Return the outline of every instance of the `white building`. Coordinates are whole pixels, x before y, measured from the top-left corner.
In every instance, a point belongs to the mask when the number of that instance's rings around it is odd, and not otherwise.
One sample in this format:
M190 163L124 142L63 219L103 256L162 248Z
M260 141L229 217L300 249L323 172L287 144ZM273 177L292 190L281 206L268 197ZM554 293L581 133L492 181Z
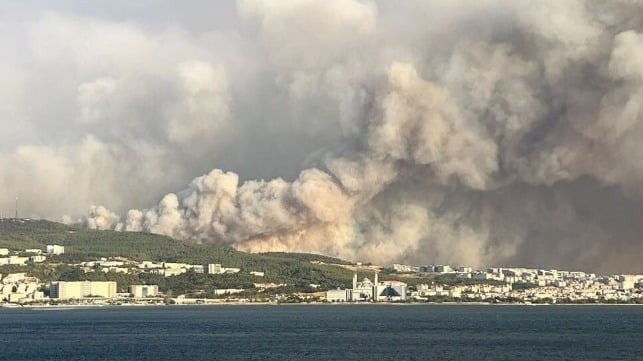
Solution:
M9 250L6 248L0 248L0 256L5 256L9 254Z
M353 287L350 293L347 292L347 300L356 301L402 301L406 300L407 284L399 281L378 281L378 274L375 272L374 283L366 277L360 282L357 282L357 273L355 273L353 277ZM342 296L338 293L334 293L329 296L337 297Z
M180 263L164 262L163 264L163 268L170 269L187 269L189 265L186 263Z
M29 257L11 256L9 256L8 259L8 264L13 265L24 265L29 261Z
M164 269L153 271L153 273L155 273L163 275L166 277L176 276L187 272L187 269L183 268L167 268L169 269Z
M634 276L626 275L620 275L619 278L618 288L621 290L631 290L635 287L636 281L635 283L636 279Z
M16 283L25 281L27 278L26 273L12 273L7 275L2 279L2 283L6 285L9 284L14 284Z
M446 265L436 265L434 269L436 273L449 273L453 272L453 270L450 266Z
M59 255L64 254L64 246L56 245L47 245L46 248L46 253L55 255Z
M406 301L406 296L407 284L403 282L397 281L383 281L376 284L374 288L375 301Z
M221 264L208 264L208 274L221 274L223 273Z
M223 295L238 294L244 292L244 289L215 289L214 292L215 295L219 296Z
M104 267L120 267L124 265L124 262L120 261L110 260L104 260L106 261L101 260L100 262L95 262L97 263Z
M67 300L65 299L78 299L91 297L110 298L115 298L117 286L115 281L103 281L99 282L93 281L77 281L73 282L59 281L51 283L50 292L50 298Z
M264 272L256 271L251 271L250 274L254 276L260 277L264 277L265 275L265 273Z
M352 290L350 289L338 289L334 290L328 290L326 293L326 301L329 302L344 302L351 301L352 299Z
M188 268L193 270L195 273L202 274L204 273L204 266L202 265L188 265Z
M42 252L42 250L40 249L25 249L25 253L30 254L41 254Z
M46 260L46 256L38 254L39 255L34 255L29 257L29 262L34 263L40 263L45 261Z
M375 286L378 281L378 273L375 274L375 282L373 282L365 276L361 282L357 282L357 273L355 273L353 277L352 297L349 299L352 301L366 301L373 300L373 295L376 294Z
M396 272L403 273L407 273L412 272L414 271L414 267L409 265L401 264L393 264L393 268Z
M158 285L131 285L129 288L129 292L133 298L141 298L156 297L158 294Z
M142 261L144 262L140 262L137 267L140 269L154 269L163 268L163 266L161 263L157 263L149 261Z

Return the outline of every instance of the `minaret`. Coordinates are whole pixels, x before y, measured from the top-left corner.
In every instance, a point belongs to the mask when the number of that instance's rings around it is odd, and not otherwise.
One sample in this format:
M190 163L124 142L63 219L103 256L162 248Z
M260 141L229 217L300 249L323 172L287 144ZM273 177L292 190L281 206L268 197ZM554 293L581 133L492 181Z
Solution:
M373 302L377 302L378 301L379 291L378 287L379 285L378 276L378 272L375 272L374 277L373 294Z
M355 272L353 277L353 281L352 288L350 295L350 300L353 302L357 300L356 290L357 286L357 272Z
M17 221L18 217L18 197L16 197L15 202L15 218Z

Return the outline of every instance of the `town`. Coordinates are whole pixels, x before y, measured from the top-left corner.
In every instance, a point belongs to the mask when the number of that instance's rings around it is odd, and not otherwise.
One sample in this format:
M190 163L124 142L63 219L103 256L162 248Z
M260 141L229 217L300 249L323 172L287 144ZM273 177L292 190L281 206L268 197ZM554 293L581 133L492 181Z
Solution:
M355 273L352 288L348 289L329 290L326 294L326 301L331 302L391 301L404 302L425 302L432 301L510 303L643 303L643 275L618 275L602 276L585 272L520 268L490 268L486 270L474 270L467 266L454 267L442 265L412 266L401 264L394 264L391 269L402 279L409 276L436 274L446 276L443 282L420 283L410 287L405 283L397 280L378 281L378 273L374 273L374 282L367 278L358 283Z
M198 296L202 290L177 295L165 294L158 284L129 284L125 287L114 280L56 280L44 282L29 272L12 272L1 275L0 304L5 307L67 305L142 305L185 304L314 302L339 303L400 302L508 303L517 304L620 303L643 304L643 275L598 275L588 272L508 267L496 267L478 271L466 266L435 265L415 266L400 264L385 267L357 264L332 265L353 272L352 283L344 288L326 289L316 284L310 284L307 292L285 292L287 283L255 282L245 288L217 288L209 291L209 296ZM218 277L245 273L254 279L267 277L263 270L228 267L220 263L196 264L131 259L124 257L101 257L97 259L64 264L82 276L93 274L118 275L144 274L167 278L190 274ZM43 248L16 249L0 248L0 267L10 267L14 271L32 265L61 264L65 250L63 245L51 244ZM364 277L360 281L358 274ZM324 262L310 261L317 264Z

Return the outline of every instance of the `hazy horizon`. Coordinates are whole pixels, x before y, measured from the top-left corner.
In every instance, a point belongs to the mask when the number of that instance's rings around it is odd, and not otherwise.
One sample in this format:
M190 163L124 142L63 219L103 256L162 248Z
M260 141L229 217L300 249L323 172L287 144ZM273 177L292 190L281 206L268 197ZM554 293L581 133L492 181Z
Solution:
M376 0L187 1L117 1L90 3L77 0L0 2L0 212L13 216L16 195L21 216L82 223L92 228L153 232L187 240L228 244L241 250L313 252L366 262L449 263L483 267L487 265L532 265L573 268L609 273L642 272L643 234L643 38L643 3L631 0L587 0L518 2L507 0L417 0L395 3Z

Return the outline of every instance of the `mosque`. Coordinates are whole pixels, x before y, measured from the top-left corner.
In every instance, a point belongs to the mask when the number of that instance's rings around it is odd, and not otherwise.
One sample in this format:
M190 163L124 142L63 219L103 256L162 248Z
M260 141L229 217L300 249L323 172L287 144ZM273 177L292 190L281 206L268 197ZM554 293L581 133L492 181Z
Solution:
M374 281L372 281L366 276L362 281L358 283L358 277L356 272L353 277L352 289L340 289L327 291L326 296L326 300L330 302L381 302L402 301L406 300L406 296L407 284L399 281L378 281L378 273L374 273Z

